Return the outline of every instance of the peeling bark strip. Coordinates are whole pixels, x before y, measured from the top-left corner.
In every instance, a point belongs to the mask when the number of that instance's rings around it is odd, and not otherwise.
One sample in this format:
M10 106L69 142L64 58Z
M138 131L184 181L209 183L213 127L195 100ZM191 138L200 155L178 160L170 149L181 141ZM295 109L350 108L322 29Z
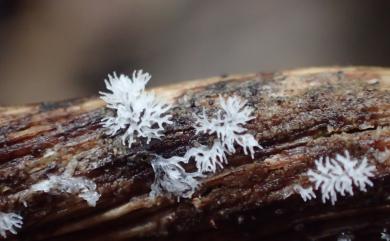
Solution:
M105 109L103 101L93 98L56 103L0 108L0 212L17 212L24 218L24 225L17 236L7 236L12 240L142 240L151 239L160 240L334 240L342 232L347 232L360 240L373 240L379 238L384 228L389 229L390 209L390 154L390 69L372 68L314 68L272 73L262 73L238 76L229 76L180 84L155 89L155 93L168 99L173 106L172 125L167 126L164 139L151 139L149 144L142 140L137 140L130 149L122 145L120 137L111 138L105 135L100 122L109 110ZM217 109L215 102L220 94L225 97L235 95L244 98L255 111L256 118L246 126L264 149L256 149L254 161L239 148L237 153L228 157L230 163L223 169L205 179L192 199L183 199L178 203L175 198L162 197L152 198L148 196L154 177L151 161L153 153L168 158L175 155L182 156L189 148L199 145L211 145L213 138L203 134L195 134L193 113L200 114L203 108ZM375 187L370 187L366 193L356 190L353 197L340 197L335 205L323 204L319 198L304 202L294 190L297 184L306 187L309 183L306 173L315 166L314 160L326 156L332 157L346 150L355 158L367 157L369 163L374 164L378 173L371 179ZM80 197L66 193L58 195L43 192L25 195L25 191L33 185L53 175L61 175L71 160L78 160L73 177L85 177L97 184L97 192L102 195L95 207L91 207Z

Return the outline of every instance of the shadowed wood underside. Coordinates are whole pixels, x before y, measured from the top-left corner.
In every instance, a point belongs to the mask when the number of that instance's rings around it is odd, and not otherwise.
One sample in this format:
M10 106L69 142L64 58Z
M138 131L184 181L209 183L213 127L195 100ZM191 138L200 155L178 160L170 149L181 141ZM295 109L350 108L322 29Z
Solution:
M390 69L360 67L336 68L312 68L272 73L226 76L162 87L154 89L155 93L173 104L172 112L174 124L166 127L165 136L160 140L154 139L147 145L144 140L139 140L129 149L121 144L120 135L114 138L106 136L99 121L110 112L99 98L88 98L55 103L45 103L16 107L0 107L0 211L21 213L26 223L17 236L9 236L11 240L133 240L251 240L334 240L342 232L349 232L358 240L379 240L381 231L390 224L389 178L390 170L390 155L377 156L390 148ZM196 133L193 127L194 115L204 108L216 109L218 95L225 96L237 95L248 100L248 105L254 108L256 118L246 126L264 148L256 151L255 160L242 154L242 150L228 157L229 163L224 169L202 180L202 184L192 199L181 199L179 203L175 198L164 196L155 199L148 196L154 176L150 161L154 154L170 157L176 155L183 155L187 149L200 144L211 145L213 137ZM356 158L366 157L378 170L373 180L374 186L365 193L356 191L354 197L340 197L336 205L323 204L320 198L305 202L293 190L294 184L306 185L309 181L305 174L307 170L314 167L314 161L321 156L333 156L347 150ZM35 193L26 197L21 194L33 184L53 174L61 174L72 159L78 163L74 176L86 177L94 181L101 196L96 207L91 207L76 195L52 195L45 193ZM28 207L23 206L22 199L28 203Z

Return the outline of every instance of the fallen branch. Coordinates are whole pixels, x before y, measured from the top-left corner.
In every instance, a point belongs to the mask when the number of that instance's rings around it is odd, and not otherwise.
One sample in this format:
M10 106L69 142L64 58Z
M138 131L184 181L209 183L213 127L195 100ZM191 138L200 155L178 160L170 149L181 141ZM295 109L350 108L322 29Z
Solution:
M8 235L10 239L47 240L134 240L153 238L159 240L319 240L339 236L342 232L362 238L379 237L389 218L390 210L389 191L390 151L390 70L378 68L318 68L234 76L226 76L153 89L158 95L166 98L172 105L172 125L167 126L163 139L152 139L149 144L139 139L129 148L123 145L119 136L113 138L106 135L100 120L109 113L104 102L96 98L81 99L56 103L46 103L17 107L0 107L0 210L4 212L17 212L23 217L24 224L17 236ZM255 109L255 118L246 126L264 149L257 149L253 160L241 150L228 157L228 165L202 180L201 185L191 199L181 199L165 196L149 197L150 187L154 179L154 173L150 163L154 153L166 157L181 156L190 148L197 145L208 145L213 141L207 135L195 134L193 113L200 113L203 107L215 109L218 95L227 96L236 95L248 101L248 105ZM340 196L336 204L324 203L318 198L304 202L294 187L311 184L306 174L309 169L315 168L315 159L343 153L347 150L354 157L366 157L369 163L376 166L376 174L372 179L374 186L368 188L368 192L360 192L356 189L353 196ZM44 181L50 176L63 174L71 162L78 163L73 172L75 177L86 178L96 183L96 190L101 196L94 208L78 196L67 193L54 195L48 192L38 192L26 194L32 185ZM188 169L195 168L189 164Z

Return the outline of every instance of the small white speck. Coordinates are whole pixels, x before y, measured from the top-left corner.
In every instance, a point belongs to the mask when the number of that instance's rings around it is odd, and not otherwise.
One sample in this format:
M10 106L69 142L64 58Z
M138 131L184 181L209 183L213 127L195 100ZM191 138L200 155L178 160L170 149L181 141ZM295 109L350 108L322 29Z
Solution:
M373 154L375 158L378 162L382 163L390 159L390 150L386 148L384 151L377 150L375 149Z
M346 233L342 232L344 233L342 233L337 237L337 241L352 241L354 237L352 234Z
M49 150L46 150L45 154L44 152L43 158L46 158L54 155L55 154L57 153L53 150L51 149L47 149Z
M379 83L379 79L371 79L367 81L368 84L373 85Z

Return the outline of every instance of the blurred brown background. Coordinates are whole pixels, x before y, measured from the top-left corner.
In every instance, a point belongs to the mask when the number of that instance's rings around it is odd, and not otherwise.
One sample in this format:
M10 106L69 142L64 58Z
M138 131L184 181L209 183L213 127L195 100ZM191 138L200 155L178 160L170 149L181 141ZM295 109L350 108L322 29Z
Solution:
M322 65L371 65L390 66L390 0L325 0L321 1L305 0L208 0L131 0L127 1L79 0L54 1L48 0L0 0L0 105L9 105L40 101L58 100L96 94L103 87L103 78L112 71L130 73L135 69L142 68L153 75L151 86L191 79L226 74Z

